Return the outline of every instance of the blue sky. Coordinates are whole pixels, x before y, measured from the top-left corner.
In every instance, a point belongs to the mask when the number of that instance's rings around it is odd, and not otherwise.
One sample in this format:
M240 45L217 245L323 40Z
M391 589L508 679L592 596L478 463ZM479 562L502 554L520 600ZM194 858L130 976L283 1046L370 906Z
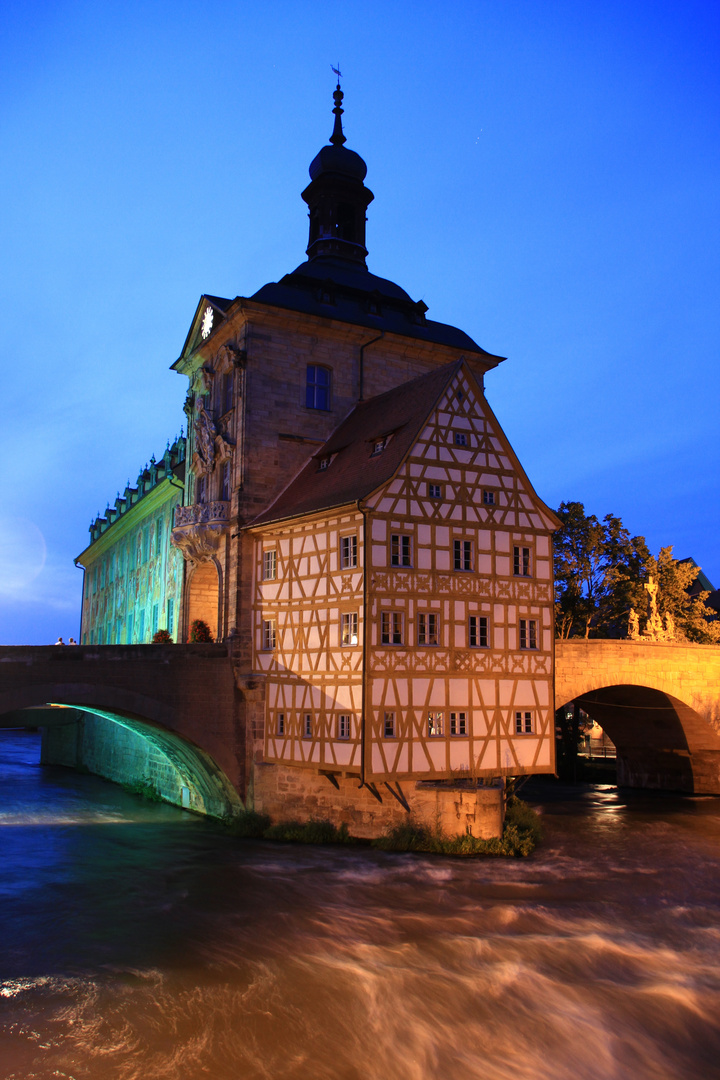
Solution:
M43 643L78 633L81 577L72 560L87 544L89 522L181 428L185 380L167 369L179 354L200 294L248 295L304 260L307 212L300 198L310 161L332 132L332 62L343 67L348 145L364 156L375 200L368 212L369 267L429 304L429 317L460 326L485 348L509 359L486 379L488 397L540 495L552 506L576 498L599 517L612 511L656 549L674 543L676 556L691 555L720 586L718 405L720 120L720 9L716 3L391 2L301 3L7 3L0 33L0 147L2 154L0 240L0 354L5 394L0 449L4 465L0 517L0 643Z

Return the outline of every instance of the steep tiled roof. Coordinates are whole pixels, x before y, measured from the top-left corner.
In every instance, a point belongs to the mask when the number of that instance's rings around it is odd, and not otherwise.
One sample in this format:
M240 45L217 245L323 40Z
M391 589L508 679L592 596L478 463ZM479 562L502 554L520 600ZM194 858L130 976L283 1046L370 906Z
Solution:
M443 392L464 361L460 360L443 366L366 402L359 403L271 505L249 525L254 526L344 505L358 501L392 478L417 437ZM385 436L391 436L382 452L373 454L374 443ZM331 463L323 470L319 463L329 458Z

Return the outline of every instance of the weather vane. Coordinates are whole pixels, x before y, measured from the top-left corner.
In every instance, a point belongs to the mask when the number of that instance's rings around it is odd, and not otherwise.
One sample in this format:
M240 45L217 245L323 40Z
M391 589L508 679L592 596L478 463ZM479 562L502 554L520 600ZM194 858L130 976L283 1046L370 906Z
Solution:
M339 61L337 68L331 65L331 69L338 79L338 88L340 85L340 79L342 78L342 74L339 67Z

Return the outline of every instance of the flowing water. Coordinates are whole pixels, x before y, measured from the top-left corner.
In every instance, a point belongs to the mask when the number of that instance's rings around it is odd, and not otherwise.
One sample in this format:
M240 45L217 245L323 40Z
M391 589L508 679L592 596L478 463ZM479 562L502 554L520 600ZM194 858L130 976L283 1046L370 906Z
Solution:
M100 779L38 765L38 737L11 731L0 738L0 1076L5 1080L165 1080L254 1080L258 1078L313 1080L456 1080L706 1080L720 1076L720 800L625 796L608 787L584 788L572 794L537 784L533 795L543 813L546 841L536 854L525 860L463 860L236 840L217 825L168 806L149 804Z

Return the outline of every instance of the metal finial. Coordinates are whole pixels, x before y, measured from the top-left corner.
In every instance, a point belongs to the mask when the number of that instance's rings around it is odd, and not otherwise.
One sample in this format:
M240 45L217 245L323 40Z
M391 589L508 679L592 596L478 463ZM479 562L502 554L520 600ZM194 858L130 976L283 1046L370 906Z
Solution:
M344 96L340 86L340 79L342 76L338 65L337 69L331 65L332 71L337 75L338 79L337 85L333 95L335 106L333 110L335 117L333 132L330 138L330 144L342 146L347 141L343 133L341 117L344 111L341 106Z

